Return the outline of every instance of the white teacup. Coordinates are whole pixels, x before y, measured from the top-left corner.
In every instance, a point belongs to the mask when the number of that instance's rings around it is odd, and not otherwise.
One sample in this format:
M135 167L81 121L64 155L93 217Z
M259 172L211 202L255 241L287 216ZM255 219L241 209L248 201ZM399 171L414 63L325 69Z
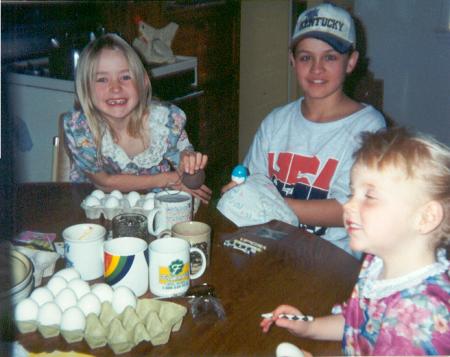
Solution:
M204 254L200 249L190 246L188 242L180 238L167 238L154 240L149 246L149 277L150 291L155 295L161 297L170 297L182 295L188 290L190 284L190 280L198 278L203 274L206 268L206 258ZM194 274L190 275L190 256L191 252L197 252L202 258L202 264L198 272Z
M103 244L106 233L106 229L102 226L97 224L76 224L65 229L62 233L64 241L64 248L66 264L66 267L74 267L80 274L80 275L83 280L92 280L101 277L103 274L103 263L102 259L103 249Z
M151 210L148 215L148 229L149 233L156 236L164 230L169 229L175 224L181 222L190 221L192 213L192 196L186 192L171 190L166 191L162 191L156 194L154 204L155 204L155 208Z
M113 287L125 286L131 289L135 294L138 297L146 293L148 289L148 245L145 240L134 237L120 237L108 241L104 243L104 274L105 282Z

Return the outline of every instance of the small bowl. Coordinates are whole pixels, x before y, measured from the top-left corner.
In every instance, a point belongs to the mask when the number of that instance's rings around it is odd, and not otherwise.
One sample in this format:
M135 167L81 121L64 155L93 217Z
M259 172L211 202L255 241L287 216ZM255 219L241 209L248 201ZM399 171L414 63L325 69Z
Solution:
M31 261L27 256L20 252L12 249L9 254L10 258L11 275L10 288L7 290L0 292L0 300L10 299L13 304L14 305L29 295L34 285L33 272L33 265Z

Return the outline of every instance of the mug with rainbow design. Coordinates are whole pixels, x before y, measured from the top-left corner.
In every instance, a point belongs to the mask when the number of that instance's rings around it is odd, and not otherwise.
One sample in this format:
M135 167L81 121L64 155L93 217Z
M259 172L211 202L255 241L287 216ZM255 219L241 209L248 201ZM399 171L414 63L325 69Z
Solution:
M131 289L137 297L141 296L147 292L149 283L148 278L149 264L148 245L145 240L133 237L121 237L104 242L104 278L106 283L113 287L125 286Z

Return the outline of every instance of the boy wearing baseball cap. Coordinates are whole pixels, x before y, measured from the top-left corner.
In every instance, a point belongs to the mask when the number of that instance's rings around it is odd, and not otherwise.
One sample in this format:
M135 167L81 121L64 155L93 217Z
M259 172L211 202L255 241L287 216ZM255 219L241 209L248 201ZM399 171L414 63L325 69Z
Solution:
M261 173L270 177L287 203L297 215L302 227L347 251L356 255L349 247L347 234L343 227L342 214L342 204L346 202L349 192L349 174L353 162L352 155L359 145L358 138L363 131L376 131L386 125L383 116L371 106L354 101L342 91L346 75L352 72L358 62L358 53L355 49L355 25L349 13L343 9L329 3L325 3L305 11L298 18L290 44L290 62L294 69L298 83L304 92L303 96L295 101L274 110L265 118L255 136L244 162L251 174ZM233 187L235 183L229 183L221 190L224 192Z

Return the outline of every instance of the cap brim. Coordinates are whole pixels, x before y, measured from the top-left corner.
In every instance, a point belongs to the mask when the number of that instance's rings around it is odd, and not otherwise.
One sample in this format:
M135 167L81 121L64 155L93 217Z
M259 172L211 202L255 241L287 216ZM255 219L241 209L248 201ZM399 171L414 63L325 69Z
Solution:
M292 39L290 46L292 52L299 41L305 38L313 38L321 40L325 42L338 52L342 54L348 53L353 46L353 44L347 41L345 41L331 34L326 33L322 32L316 32L312 31L305 34L303 34Z

